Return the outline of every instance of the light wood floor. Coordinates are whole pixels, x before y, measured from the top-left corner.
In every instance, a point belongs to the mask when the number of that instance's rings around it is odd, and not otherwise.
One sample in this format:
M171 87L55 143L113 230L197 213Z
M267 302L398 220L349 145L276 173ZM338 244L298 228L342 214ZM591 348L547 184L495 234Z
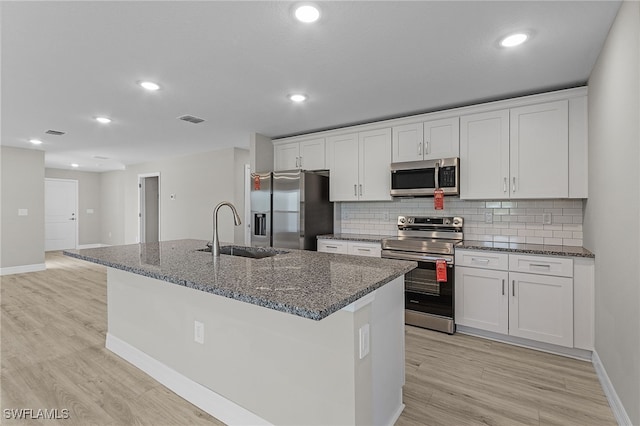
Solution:
M95 425L174 425L223 424L182 399L137 369L104 348L106 328L106 271L103 267L63 256L59 253L48 253L46 259L48 271L2 277L0 283L1 331L0 424ZM590 363L511 346L459 334L452 336L408 326L406 330L406 384L404 390L405 409L397 426L420 425L614 425L615 421ZM6 418L4 409L69 409L69 419L19 421Z

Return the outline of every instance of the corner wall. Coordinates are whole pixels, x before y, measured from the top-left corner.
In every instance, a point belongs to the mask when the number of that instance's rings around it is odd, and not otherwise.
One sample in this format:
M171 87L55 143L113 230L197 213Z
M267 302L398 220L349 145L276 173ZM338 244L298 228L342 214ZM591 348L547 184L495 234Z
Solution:
M640 262L640 175L638 167L640 157L640 2L627 1L622 4L589 80L589 197L585 209L584 226L585 246L595 253L595 349L622 405L632 424L640 425Z
M2 231L2 236L0 254L0 274L27 272L45 269L44 262L44 242L45 238L44 223L44 151L7 147L0 147L0 172L1 214L0 219ZM19 215L19 210L26 210L26 215Z

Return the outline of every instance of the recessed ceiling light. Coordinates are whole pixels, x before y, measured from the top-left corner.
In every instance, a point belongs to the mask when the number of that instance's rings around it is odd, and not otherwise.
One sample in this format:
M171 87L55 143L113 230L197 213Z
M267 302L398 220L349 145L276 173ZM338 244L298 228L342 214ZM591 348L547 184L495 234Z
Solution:
M295 9L295 17L300 21L306 23L311 23L316 21L319 19L320 13L318 9L314 6L306 4L300 6Z
M504 47L512 47L517 46L523 43L528 39L528 35L524 33L515 33L517 34L513 34L506 37L501 40L500 45Z
M80 165L76 163L72 163L71 166L71 167L76 168L80 167L78 166Z
M287 97L292 101L298 103L303 102L309 98L306 95L302 94L292 94Z
M110 123L112 121L110 118L101 116L97 116L99 117L95 117L95 120L99 122L99 123L106 124Z
M39 145L43 143L41 140L35 139L30 139L29 142L35 145Z
M138 84L145 89L151 91L155 91L160 89L160 87L157 83L149 81L139 81Z

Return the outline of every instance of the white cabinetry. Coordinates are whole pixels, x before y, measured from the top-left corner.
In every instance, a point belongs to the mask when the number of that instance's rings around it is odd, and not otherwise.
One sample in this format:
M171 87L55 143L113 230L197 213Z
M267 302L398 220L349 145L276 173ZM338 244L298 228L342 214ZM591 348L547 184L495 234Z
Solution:
M462 116L460 122L461 199L510 198L565 198L570 196L569 141L569 100L557 101Z
M456 250L455 305L455 316L457 324L484 330L567 347L574 347L573 284L573 259L539 256L519 255L476 251Z
M317 138L302 141L279 144L274 146L274 170L279 171L299 169L308 170L321 170L326 168L325 155L325 138Z
M381 247L380 243L328 239L318 239L317 250L319 252L336 253L372 257L381 257Z
M454 157L458 157L459 153L459 121L458 117L449 118L405 125L397 126L393 127L392 162L404 162Z
M391 128L334 136L327 138L327 161L330 172L330 201L367 201L390 200Z

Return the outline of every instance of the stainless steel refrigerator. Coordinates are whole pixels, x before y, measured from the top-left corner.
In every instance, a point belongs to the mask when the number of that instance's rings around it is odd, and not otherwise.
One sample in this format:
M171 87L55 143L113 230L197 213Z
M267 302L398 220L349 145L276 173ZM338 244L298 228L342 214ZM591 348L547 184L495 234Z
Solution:
M268 247L316 250L317 246L316 235L333 233L333 203L329 201L329 178L327 172L284 171L278 172L255 173L251 175L251 245L255 247Z

